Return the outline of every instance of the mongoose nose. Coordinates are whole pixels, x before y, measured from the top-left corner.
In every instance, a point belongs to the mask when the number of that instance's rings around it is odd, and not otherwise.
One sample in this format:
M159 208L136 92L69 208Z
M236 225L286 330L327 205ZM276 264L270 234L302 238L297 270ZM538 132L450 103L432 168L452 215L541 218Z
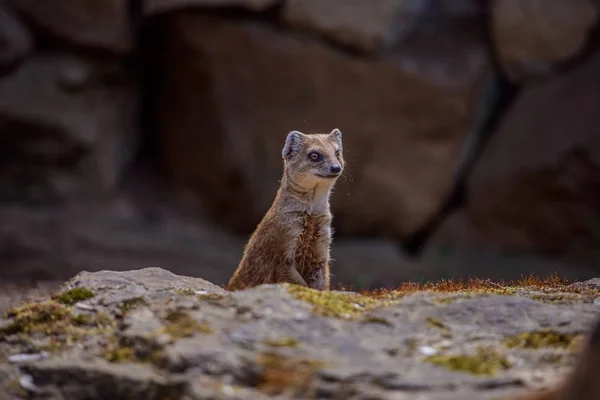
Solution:
M337 165L334 165L330 166L330 172L337 174L338 173L341 171L341 167Z

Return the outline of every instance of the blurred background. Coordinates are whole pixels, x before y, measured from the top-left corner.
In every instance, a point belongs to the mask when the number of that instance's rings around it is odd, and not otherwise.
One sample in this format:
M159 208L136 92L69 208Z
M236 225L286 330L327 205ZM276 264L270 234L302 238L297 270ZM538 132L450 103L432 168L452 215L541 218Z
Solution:
M548 275L555 272L574 280L600 275L600 53L598 0L108 0L0 0L0 294L4 299L55 286L82 270L126 270L155 266L225 285L238 263L247 239L272 202L282 173L281 149L288 131L327 132L338 127L343 133L347 167L331 198L334 216L333 283L356 289L398 285L402 282L468 277L514 279L526 274Z

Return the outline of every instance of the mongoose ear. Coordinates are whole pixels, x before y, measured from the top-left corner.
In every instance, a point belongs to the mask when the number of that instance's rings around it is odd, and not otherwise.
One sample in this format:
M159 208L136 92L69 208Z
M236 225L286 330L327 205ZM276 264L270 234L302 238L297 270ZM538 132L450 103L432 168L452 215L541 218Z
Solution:
M336 128L332 130L329 135L337 141L340 146L342 145L342 134L340 130Z
M302 136L305 136L301 132L297 131L292 131L288 133L284 147L282 151L282 157L285 159L294 153L300 151L302 143Z

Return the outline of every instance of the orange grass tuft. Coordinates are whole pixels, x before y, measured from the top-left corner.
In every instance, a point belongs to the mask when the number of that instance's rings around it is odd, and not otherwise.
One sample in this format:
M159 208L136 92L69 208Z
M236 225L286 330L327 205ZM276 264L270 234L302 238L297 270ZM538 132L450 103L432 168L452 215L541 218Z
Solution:
M546 293L575 293L585 295L600 295L600 290L584 285L573 285L565 278L561 277L556 273L546 277L540 277L532 275L524 276L515 281L500 281L494 282L489 279L473 278L455 280L447 279L443 279L438 281L422 283L416 282L406 282L396 288L383 288L379 289L362 291L361 294L367 296L384 299L391 299L400 297L407 294L419 292L456 293L479 293L483 292L505 294L510 294L520 289L527 290L538 291Z

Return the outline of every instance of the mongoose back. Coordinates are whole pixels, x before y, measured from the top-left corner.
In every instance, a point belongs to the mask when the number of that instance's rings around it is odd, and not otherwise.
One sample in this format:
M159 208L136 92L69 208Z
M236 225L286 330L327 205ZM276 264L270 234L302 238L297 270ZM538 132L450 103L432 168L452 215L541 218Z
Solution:
M305 134L295 130L288 134L282 152L284 171L274 202L246 244L240 264L230 280L227 289L238 290L268 283L291 283L321 290L328 290L330 285L330 249L332 234L329 198L334 185L344 169L342 135L339 129L333 129L329 134Z
M594 324L587 338L579 352L577 363L565 380L555 387L539 392L527 394L507 399L508 400L600 400L600 318Z

